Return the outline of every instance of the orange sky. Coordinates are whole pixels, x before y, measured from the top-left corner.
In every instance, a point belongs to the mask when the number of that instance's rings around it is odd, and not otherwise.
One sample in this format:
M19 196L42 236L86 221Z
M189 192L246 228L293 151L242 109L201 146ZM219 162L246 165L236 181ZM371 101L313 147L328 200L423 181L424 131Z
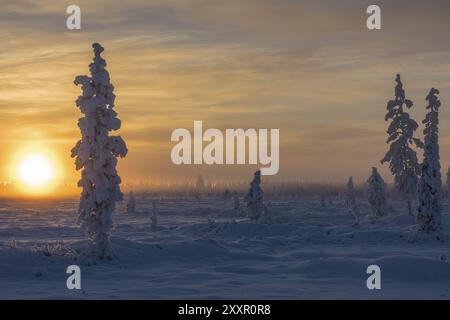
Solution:
M82 10L82 31L68 31L65 26L67 1L0 1L0 84L0 149L0 181L17 180L13 168L20 154L35 150L44 150L54 156L59 180L73 185L79 173L75 171L69 151L80 136L76 121L81 115L73 102L81 92L72 82L76 75L86 74L92 57L91 42L100 42L106 49L104 54L117 97L116 109L123 124L120 133L127 143L130 155L119 161L119 172L126 183L156 180L193 180L201 171L207 179L239 179L250 174L253 168L244 166L203 168L190 166L175 167L170 160L170 133L177 128L192 128L193 120L202 120L205 127L220 128L280 128L280 173L273 179L341 182L351 175L360 183L369 175L371 166L377 166L387 148L384 117L386 101L393 95L395 73L401 72L407 94L415 103L412 114L419 123L424 118L425 96L431 86L441 89L441 149L442 167L446 169L450 155L450 111L446 106L450 100L449 21L445 14L450 8L448 1L379 1L382 8L383 28L380 32L365 29L365 9L371 1L292 1L288 0L208 1L135 1L76 1ZM386 166L380 170L388 182L392 180ZM417 136L422 137L422 126Z

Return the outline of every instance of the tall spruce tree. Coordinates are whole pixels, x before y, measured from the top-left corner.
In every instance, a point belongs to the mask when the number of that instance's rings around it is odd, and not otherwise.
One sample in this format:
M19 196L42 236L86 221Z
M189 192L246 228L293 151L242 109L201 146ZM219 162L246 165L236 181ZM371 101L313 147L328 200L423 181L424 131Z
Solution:
M412 208L411 201L415 199L420 168L417 157L416 152L412 147L414 145L419 148L423 147L422 141L414 137L414 133L417 129L418 125L404 109L409 109L414 105L411 100L406 99L405 92L399 73L395 80L397 84L395 88L395 99L387 102L387 113L385 117L385 121L392 120L388 128L387 132L389 136L387 142L390 146L388 151L381 161L382 164L388 162L391 172L394 177L394 184L396 193L407 200L409 214L412 214Z
M428 105L426 108L428 112L422 123L425 125L424 134L425 145L424 150L424 159L421 168L421 175L418 188L419 203L417 219L421 230L427 233L435 232L441 230L441 209L442 211L441 201L442 187L438 137L439 132L438 125L439 124L438 113L441 104L437 96L439 90L432 88L426 98Z
M119 136L109 136L109 132L118 130L122 124L114 110L115 96L113 92L114 88L110 81L109 72L105 69L106 63L101 54L104 50L100 44L93 43L94 55L93 61L89 66L90 76L76 76L74 83L82 86L82 94L76 101L76 105L84 116L77 121L81 132L81 138L72 150L72 157L76 158L75 162L77 170L81 170L81 178L77 184L82 188L79 206L79 216L77 222L86 233L90 241L91 254L97 258L102 259L112 257L110 247L110 236L113 225L112 217L116 201L122 200L123 196L120 189L121 180L116 170L117 158L123 157L128 153L124 140Z

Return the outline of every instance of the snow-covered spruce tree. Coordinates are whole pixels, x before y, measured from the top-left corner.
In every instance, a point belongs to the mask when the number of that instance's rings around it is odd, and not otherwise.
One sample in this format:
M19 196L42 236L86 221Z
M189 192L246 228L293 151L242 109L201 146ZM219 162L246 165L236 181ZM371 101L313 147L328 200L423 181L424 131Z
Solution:
M424 134L424 159L421 168L421 176L419 182L418 189L419 203L417 219L420 229L427 233L435 232L441 230L441 198L442 188L440 159L439 152L438 133L439 131L438 126L439 122L438 115L438 111L441 104L437 96L439 90L432 88L426 98L429 106L425 107L429 110L425 118L422 123L425 125Z
M194 196L195 197L197 201L199 201L206 188L205 182L204 181L202 175L198 175L197 180L195 185Z
M153 203L153 207L151 219L151 225L152 229L156 228L157 224L157 218L159 207L159 202L158 200L154 200Z
M446 180L447 192L447 196L449 196L450 194L450 166L449 166L447 171Z
M136 209L136 199L135 201L134 193L131 191L129 195L128 200L126 205L126 209L127 213L135 213Z
M198 177L196 183L196 188L198 192L203 192L205 189L206 188L204 180L202 176L203 175L198 175Z
M321 207L326 207L326 200L324 196L323 195L320 199L320 203Z
M236 191L233 193L234 201L234 210L239 210L240 206L240 202L239 199L238 194Z
M352 177L350 177L347 184L346 203L346 205L348 209L350 214L354 215L355 221L354 226L359 226L360 220L360 213L358 207L356 203L356 198L355 198L353 181Z
M245 199L247 203L248 216L250 221L254 222L258 221L262 218L265 209L263 203L263 192L261 186L261 171L259 170L254 173L254 178L250 184L250 188L247 195Z
M124 140L119 136L109 136L109 132L120 129L121 122L117 117L117 113L113 110L115 97L106 64L105 60L101 58L101 53L104 49L99 43L93 43L94 55L93 61L89 66L91 76L76 76L74 83L82 86L82 94L76 101L76 105L85 116L77 121L81 132L81 138L72 150L72 157L76 158L75 162L77 170L82 170L78 186L82 188L78 213L79 215L77 222L86 233L90 241L90 254L98 259L112 258L110 248L110 235L113 227L112 214L115 208L115 203L123 198L120 188L121 180L116 171L117 157L123 157L128 153Z
M231 195L231 193L229 189L227 189L224 191L224 195L223 193L224 200L226 200L230 199Z
M373 167L371 175L367 181L369 194L368 201L371 206L373 213L376 217L384 217L387 213L386 187L383 179L379 173L376 167Z
M392 119L387 131L389 137L386 143L390 144L389 150L381 161L382 164L389 161L389 166L394 178L394 184L396 193L407 200L409 214L412 214L412 209L411 202L416 196L418 177L420 170L416 153L411 146L414 145L419 148L423 147L422 141L414 137L414 131L418 128L418 124L413 120L405 110L411 108L414 103L410 100L406 99L400 76L398 74L395 80L397 84L395 88L395 99L388 101L387 106L388 111L385 117L385 121Z

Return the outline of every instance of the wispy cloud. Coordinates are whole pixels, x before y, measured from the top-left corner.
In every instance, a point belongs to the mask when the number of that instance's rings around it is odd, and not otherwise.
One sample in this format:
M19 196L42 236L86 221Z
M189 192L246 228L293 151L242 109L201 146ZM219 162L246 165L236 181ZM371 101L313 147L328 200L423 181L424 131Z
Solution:
M372 32L365 28L365 9L371 2L364 0L335 1L331 0L300 1L288 0L209 1L204 0L104 1L76 1L82 9L82 31L65 30L65 7L71 3L56 1L3 0L0 15L0 111L2 136L0 143L3 149L14 151L17 145L39 141L54 148L66 165L68 179L75 176L68 152L79 134L76 124L80 115L73 102L81 91L72 84L75 75L87 73L91 57L91 42L99 41L106 47L105 56L117 96L117 110L124 124L120 132L130 145L130 156L120 164L124 179L185 178L193 176L193 168L175 168L170 162L170 132L175 128L192 126L193 120L203 120L206 126L219 128L234 127L280 128L282 152L280 178L341 179L350 173L362 179L370 166L377 164L385 148L385 103L393 94L395 72L404 73L406 90L416 103L412 113L418 120L423 117L425 92L432 86L441 87L443 102L450 101L450 62L448 58L450 21L445 15L450 9L449 1L378 1L382 8L383 30ZM444 124L450 120L450 111L442 107L442 159L450 159L450 140L444 138L450 131ZM214 178L241 177L245 169L235 169L231 175L222 170L208 171ZM9 163L8 152L0 154L0 163ZM8 172L0 170L0 179L7 179Z

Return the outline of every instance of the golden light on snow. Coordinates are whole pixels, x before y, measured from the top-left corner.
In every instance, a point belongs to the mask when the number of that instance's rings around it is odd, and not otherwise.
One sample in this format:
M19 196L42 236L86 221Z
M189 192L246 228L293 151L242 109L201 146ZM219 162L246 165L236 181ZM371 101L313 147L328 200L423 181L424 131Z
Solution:
M42 192L47 191L50 187L50 185L55 176L55 168L50 159L46 155L37 153L33 153L24 155L18 162L17 167L17 178L20 183L25 191L38 192Z

